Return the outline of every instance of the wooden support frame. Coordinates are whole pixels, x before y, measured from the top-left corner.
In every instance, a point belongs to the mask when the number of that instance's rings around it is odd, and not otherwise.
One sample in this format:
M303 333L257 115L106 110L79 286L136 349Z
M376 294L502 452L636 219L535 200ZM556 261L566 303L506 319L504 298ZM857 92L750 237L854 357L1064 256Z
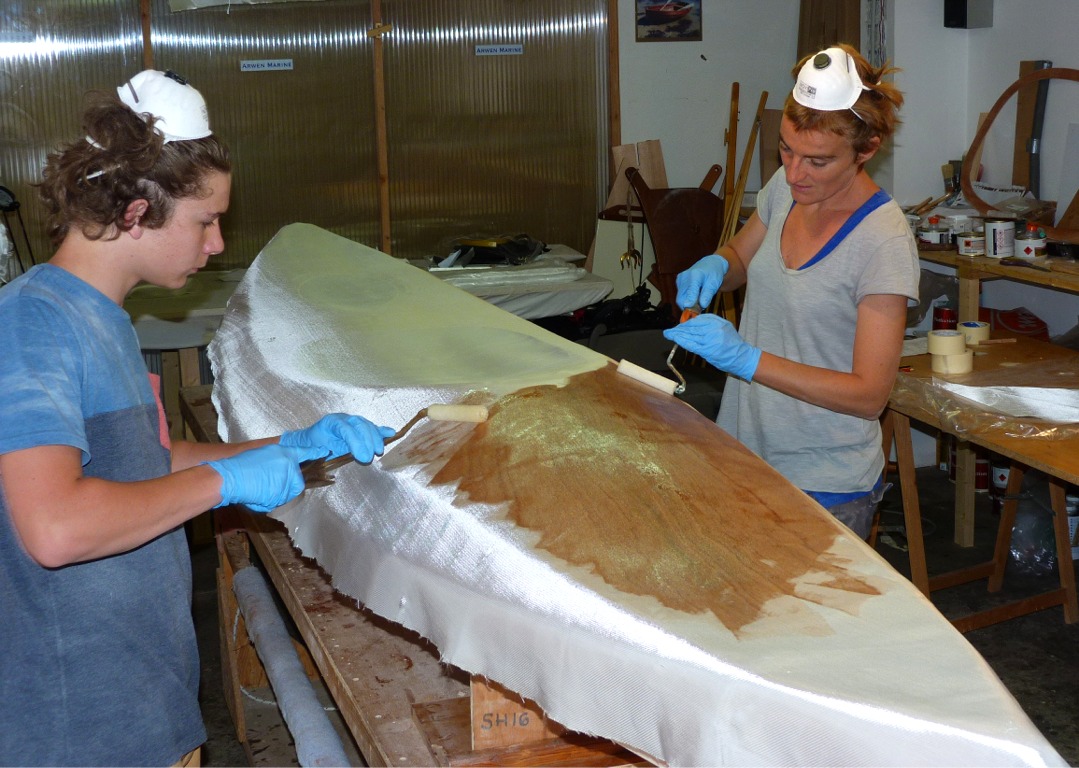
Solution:
M1002 587L1022 482L1026 467L1016 460L1012 460L1004 505L999 523L993 557L987 562L930 577L927 572L910 428L910 416L889 408L885 413L883 430L885 455L889 455L894 441L907 535L912 583L929 598L934 591L987 578L988 592L998 592ZM1069 624L1079 621L1079 607L1066 512L1065 481L1050 475L1050 487L1055 541L1058 559L1059 588L951 620L956 629L963 633L1058 605L1063 607L1065 622Z

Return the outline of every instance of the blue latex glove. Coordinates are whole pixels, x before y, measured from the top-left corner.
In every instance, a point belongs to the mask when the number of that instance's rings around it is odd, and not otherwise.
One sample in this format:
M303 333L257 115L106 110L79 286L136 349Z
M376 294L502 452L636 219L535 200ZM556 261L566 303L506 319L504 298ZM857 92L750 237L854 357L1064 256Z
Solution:
M384 440L395 433L395 429L384 426L377 426L363 417L339 413L334 413L325 416L308 428L282 433L279 445L290 447L319 448L326 457L333 458L351 453L358 462L370 463L375 455L382 455L384 448Z
M730 322L714 314L703 314L662 332L664 337L686 350L700 356L717 368L747 381L752 381L761 357L761 350L744 341Z
M301 462L322 457L326 452L316 447L303 448L268 445L245 451L228 458L204 462L222 476L221 501L217 507L233 504L242 504L257 512L269 512L296 497L304 490L304 481L300 468Z
M706 309L719 290L729 269L729 263L724 257L717 254L712 254L702 258L691 267L677 275L676 280L677 291L676 302L682 310L695 305Z

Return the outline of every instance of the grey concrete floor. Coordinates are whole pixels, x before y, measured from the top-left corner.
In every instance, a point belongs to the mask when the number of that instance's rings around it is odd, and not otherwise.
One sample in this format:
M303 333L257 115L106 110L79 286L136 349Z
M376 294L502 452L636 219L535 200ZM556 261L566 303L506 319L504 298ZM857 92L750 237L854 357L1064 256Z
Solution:
M1036 725L1069 765L1079 765L1079 624L1066 625L1059 606L968 633L965 637L982 655ZM194 612L202 656L202 706L209 736L202 759L205 766L248 766L247 754L235 737L232 721L224 702L220 663L215 581L216 551L212 544L193 548L195 591ZM918 470L925 545L930 574L985 561L991 556L997 520L988 494L978 494L975 547L962 549L953 543L953 511L954 487L936 467ZM1045 529L1034 515L1026 519L1024 547L1015 549L1023 554L1010 563L1003 591L994 596L987 593L984 581L933 593L933 603L950 619L1009 599L1051 589L1056 583L1056 573L1035 557L1044 549L1037 541ZM903 574L909 573L902 529L901 497L895 488L887 494L881 508L882 537L876 549Z

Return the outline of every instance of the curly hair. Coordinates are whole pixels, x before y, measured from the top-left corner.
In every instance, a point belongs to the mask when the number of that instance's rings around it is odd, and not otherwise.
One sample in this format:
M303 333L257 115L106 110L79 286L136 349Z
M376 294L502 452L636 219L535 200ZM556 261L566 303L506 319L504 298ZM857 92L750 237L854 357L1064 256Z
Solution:
M901 70L886 63L880 68L873 68L855 47L845 43L835 44L854 58L859 77L868 90L863 91L854 105L849 110L823 111L803 106L793 99L793 93L787 95L782 114L791 121L795 130L799 132L806 130L834 133L846 139L852 146L856 154L862 154L870 149L873 138L879 137L882 144L893 135L900 122L897 114L905 99L894 83L886 82L882 78ZM792 73L796 80L803 65L812 58L813 54L803 58L794 66Z
M154 130L152 116L145 120L112 94L92 92L82 119L86 137L67 144L47 158L38 192L47 212L47 233L54 247L59 245L74 225L90 240L114 239L131 226L124 223L124 213L132 201L145 198L150 206L140 220L140 225L152 229L160 228L170 220L176 199L203 197L209 193L204 187L205 176L212 171L230 173L231 165L228 147L214 134L201 139L165 142L161 134Z

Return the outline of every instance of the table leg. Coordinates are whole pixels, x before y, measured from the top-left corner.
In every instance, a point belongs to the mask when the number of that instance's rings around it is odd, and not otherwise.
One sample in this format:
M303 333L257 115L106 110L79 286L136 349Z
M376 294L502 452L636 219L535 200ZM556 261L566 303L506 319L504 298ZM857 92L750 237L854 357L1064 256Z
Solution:
M980 292L980 279L958 274L958 318L960 322L975 321L979 320Z
M997 536L994 550L993 565L993 570L988 579L987 591L996 592L1002 588L1006 565L1009 553L1018 504L1018 498L1021 493L1025 469L1022 465L1012 462L1010 467L1008 481L1005 491L1005 499L1001 510Z
M976 458L972 444L963 440L957 440L956 449L956 469L955 524L954 540L957 545L964 547L973 547L974 541L975 484Z
M1072 559L1070 533L1067 519L1065 483L1058 478L1050 477L1050 495L1058 562L1059 580L1065 594L1063 605L1065 622L1071 624L1079 620L1079 606L1077 598L1075 571Z
M886 435L889 431L894 435L898 471L902 497L912 583L925 595L929 598L930 590L925 554L911 433L909 417L891 410L886 418L891 424L885 428Z

